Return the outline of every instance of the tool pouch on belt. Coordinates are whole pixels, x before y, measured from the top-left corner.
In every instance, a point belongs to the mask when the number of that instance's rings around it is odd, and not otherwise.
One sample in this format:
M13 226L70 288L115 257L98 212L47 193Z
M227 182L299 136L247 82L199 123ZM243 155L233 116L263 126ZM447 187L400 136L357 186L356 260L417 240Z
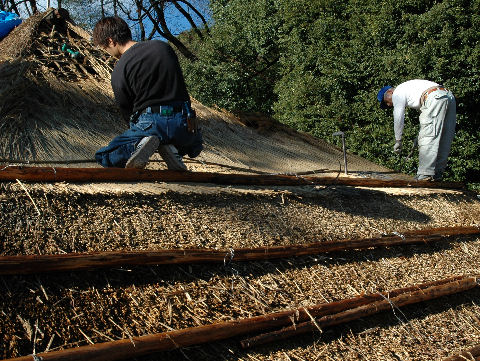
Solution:
M189 106L186 107L187 111L187 127L188 131L192 133L196 133L198 130L198 122L196 117L196 113L194 109L193 109Z
M139 117L141 113L140 111L135 111L137 112L132 113L129 118L129 121L130 125L137 123Z

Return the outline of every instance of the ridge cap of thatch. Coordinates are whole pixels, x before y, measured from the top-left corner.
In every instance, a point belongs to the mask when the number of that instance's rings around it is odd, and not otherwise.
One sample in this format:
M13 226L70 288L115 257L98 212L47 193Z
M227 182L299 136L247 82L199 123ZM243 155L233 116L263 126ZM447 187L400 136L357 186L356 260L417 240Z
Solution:
M46 11L32 15L11 31L5 38L0 41L0 61L5 59L26 56L31 52L33 44L37 38L40 26L49 22L48 26L54 28L56 19L61 18L66 28L85 40L90 41L92 36L87 31L76 25L70 17L68 11L62 8L61 9L49 8Z
M3 39L0 42L0 58L13 58L24 55L30 47L33 42L33 37L37 30L39 25L43 18L43 13L39 13L31 16L16 27Z
M109 82L113 59L107 53L93 45L87 32L80 30L69 18L68 12L50 8L45 12L36 14L28 19L8 35L0 44L0 121L2 128L0 135L0 157L7 159L45 160L57 158L68 159L91 157L98 148L123 130L123 123L118 120L120 118Z
M0 43L0 64L19 60L21 62L28 63L37 68L45 76L49 70L64 79L76 81L81 78L85 79L94 77L97 81L103 79L108 80L115 60L107 52L94 46L91 40L91 35L85 30L75 24L67 10L63 9L48 8L45 12L35 14L17 27Z

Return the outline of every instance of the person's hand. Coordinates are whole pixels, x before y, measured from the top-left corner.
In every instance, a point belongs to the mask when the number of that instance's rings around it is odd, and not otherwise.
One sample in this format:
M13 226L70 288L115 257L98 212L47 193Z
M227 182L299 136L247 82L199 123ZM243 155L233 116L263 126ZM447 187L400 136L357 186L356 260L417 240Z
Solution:
M395 144L393 148L393 150L396 154L400 154L402 150L402 140L396 140Z

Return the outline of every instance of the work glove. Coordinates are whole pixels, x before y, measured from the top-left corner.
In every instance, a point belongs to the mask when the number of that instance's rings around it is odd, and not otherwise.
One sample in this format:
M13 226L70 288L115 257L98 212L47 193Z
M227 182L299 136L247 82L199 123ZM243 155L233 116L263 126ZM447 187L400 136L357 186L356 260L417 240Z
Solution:
M395 144L393 148L393 150L396 154L400 154L402 150L402 140L396 140Z

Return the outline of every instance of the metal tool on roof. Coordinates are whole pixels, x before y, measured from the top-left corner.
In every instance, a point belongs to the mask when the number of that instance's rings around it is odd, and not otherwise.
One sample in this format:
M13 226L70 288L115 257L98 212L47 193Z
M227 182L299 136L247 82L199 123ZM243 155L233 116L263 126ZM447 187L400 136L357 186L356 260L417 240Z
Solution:
M418 145L418 137L416 137L413 142L411 149L409 153L405 158L405 160L409 160L412 156L415 149Z
M345 144L345 137L344 132L340 131L333 133L332 136L341 136L342 138L342 143L344 162L344 171L345 175L348 175L347 166L347 160Z
M69 53L72 58L76 58L79 57L80 53L77 51L71 50L73 49L68 48L68 46L65 42L64 44L62 44L61 50L65 52Z
M414 152L418 145L418 138L416 137L413 141L412 146L408 154L408 155L402 157L401 153L397 155L395 163L396 164L395 169L399 169L400 170L404 168L404 167L411 158L412 157Z

